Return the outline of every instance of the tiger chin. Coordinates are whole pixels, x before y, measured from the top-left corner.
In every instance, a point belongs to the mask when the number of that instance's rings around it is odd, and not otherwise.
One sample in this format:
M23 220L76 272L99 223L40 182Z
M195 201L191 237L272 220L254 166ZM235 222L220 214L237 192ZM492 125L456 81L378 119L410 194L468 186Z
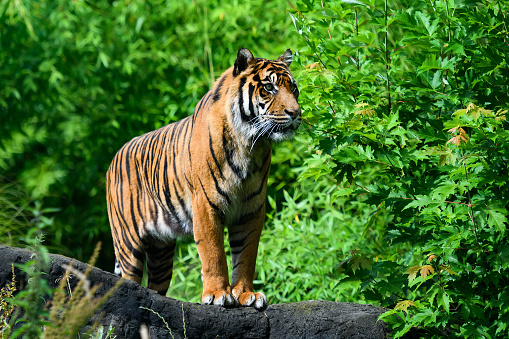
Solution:
M146 262L149 287L162 295L166 294L172 277L173 261L177 237L193 234L202 266L203 289L202 303L223 306L250 306L261 310L268 305L264 294L253 290L253 282L258 246L264 222L267 182L271 161L271 144L275 141L291 138L301 122L301 111L298 101L299 91L289 68L292 61L292 52L288 49L275 61L257 58L247 49L239 49L233 68L225 71L195 108L194 114L181 120L135 138L125 144L115 156L106 175L107 201L116 259L115 272L125 278L141 283L143 268ZM231 251L232 275L230 282L224 245L224 230L227 226Z

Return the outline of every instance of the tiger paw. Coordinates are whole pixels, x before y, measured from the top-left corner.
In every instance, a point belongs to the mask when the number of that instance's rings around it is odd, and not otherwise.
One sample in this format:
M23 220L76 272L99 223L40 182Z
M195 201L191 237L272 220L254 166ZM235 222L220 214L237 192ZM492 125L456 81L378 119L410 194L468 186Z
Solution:
M268 304L266 297L263 293L257 292L244 292L239 295L237 299L238 303L242 306L247 307L253 307L257 310L262 310L266 308Z
M202 303L206 305L213 305L225 307L232 306L236 306L236 300L229 290L218 290L216 291L204 291L202 298Z

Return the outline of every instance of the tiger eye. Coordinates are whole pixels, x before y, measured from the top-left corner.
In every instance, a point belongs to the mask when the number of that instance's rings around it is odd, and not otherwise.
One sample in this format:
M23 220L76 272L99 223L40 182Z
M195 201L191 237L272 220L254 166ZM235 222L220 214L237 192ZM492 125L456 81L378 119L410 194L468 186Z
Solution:
M265 85L264 88L267 92L271 92L274 88L274 86L270 83L269 83Z

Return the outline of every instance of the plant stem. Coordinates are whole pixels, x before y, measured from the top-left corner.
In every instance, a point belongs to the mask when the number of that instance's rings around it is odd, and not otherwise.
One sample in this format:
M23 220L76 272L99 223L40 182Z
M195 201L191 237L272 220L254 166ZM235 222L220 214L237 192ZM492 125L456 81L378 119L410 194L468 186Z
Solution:
M387 0L385 0L385 11L384 15L385 21L385 47L386 77L386 84L388 96L388 112L390 115L391 111L391 94L390 90L389 73L389 60L388 39L388 35L387 14Z
M359 35L358 28L358 19L357 6L354 6L355 20L355 25L356 33L357 37ZM357 50L357 68L359 71L360 67L359 50L358 48Z

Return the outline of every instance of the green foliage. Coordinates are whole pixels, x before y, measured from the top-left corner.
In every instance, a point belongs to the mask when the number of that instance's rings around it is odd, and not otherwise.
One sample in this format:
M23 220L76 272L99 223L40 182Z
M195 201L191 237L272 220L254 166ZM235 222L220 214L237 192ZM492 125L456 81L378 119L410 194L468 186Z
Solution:
M100 246L97 246L88 270L83 273L71 266L66 267L67 271L61 280L57 289L51 289L44 273L48 270L50 260L49 253L39 238L28 235L26 239L35 252L34 259L23 264L17 266L25 275L18 289L15 271L13 266L11 283L0 291L0 310L2 314L0 326L0 338L16 338L20 337L39 338L65 338L77 336L94 314L104 302L108 300L122 282L121 280L103 296L93 298L101 285L90 286L87 277L90 270L98 255ZM95 332L88 337L107 338L114 338L113 333L114 329L111 325L104 333L104 328L94 324L92 328ZM71 273L80 280L74 290L70 290L69 279ZM24 286L23 281L29 282Z
M296 28L302 36L299 52L301 93L301 104L314 153L306 162L307 168L300 179L314 178L318 185L332 177L337 186L328 194L338 207L356 204L357 209L370 212L359 231L364 237L357 245L358 252L338 263L343 272L339 279L359 282L357 292L364 298L395 309L383 315L399 338L415 325L431 335L453 337L507 337L509 321L508 305L509 243L506 236L509 195L507 182L509 136L506 119L507 112L509 36L507 14L509 8L505 2L476 3L467 1L438 1L428 2L416 0L402 3L347 1L340 2L296 1L292 14ZM377 243L369 234L379 235Z
M30 229L30 223L26 211L30 203L30 198L17 184L0 177L0 243L12 246L19 246L21 238Z
M42 337L44 331L44 327L49 325L48 318L49 314L45 306L46 299L51 296L53 292L45 278L45 272L49 264L49 254L46 248L40 244L41 238L33 234L39 230L33 228L26 238L27 243L33 249L37 251L34 259L21 265L15 265L26 274L27 286L8 298L3 299L3 305L13 309L9 321L2 324L0 333L2 338L16 338L26 336L32 338ZM16 276L13 274L12 283L14 284ZM7 309L2 309L3 313Z
M100 246L97 246L87 271L83 273L69 266L57 289L51 288L46 276L50 263L50 258L48 248L42 244L45 230L53 224L53 218L47 217L48 213L55 212L55 209L43 208L40 202L36 201L33 208L29 207L27 195L19 186L14 183L1 181L0 186L0 202L7 208L2 209L0 215L8 230L11 225L19 226L12 228L15 234L25 231L16 241L30 248L34 253L28 262L21 264L12 264L12 272L11 281L0 290L0 338L16 338L20 337L39 338L62 338L77 335L88 322L93 314L111 295L115 291L118 284L104 295L97 298L92 297L101 285L90 287L87 278L88 273L98 257ZM103 327L97 328L94 335L100 338L111 337L113 330L111 326L105 334ZM77 285L72 291L69 282L70 271L80 280ZM24 204L18 204L20 200Z

